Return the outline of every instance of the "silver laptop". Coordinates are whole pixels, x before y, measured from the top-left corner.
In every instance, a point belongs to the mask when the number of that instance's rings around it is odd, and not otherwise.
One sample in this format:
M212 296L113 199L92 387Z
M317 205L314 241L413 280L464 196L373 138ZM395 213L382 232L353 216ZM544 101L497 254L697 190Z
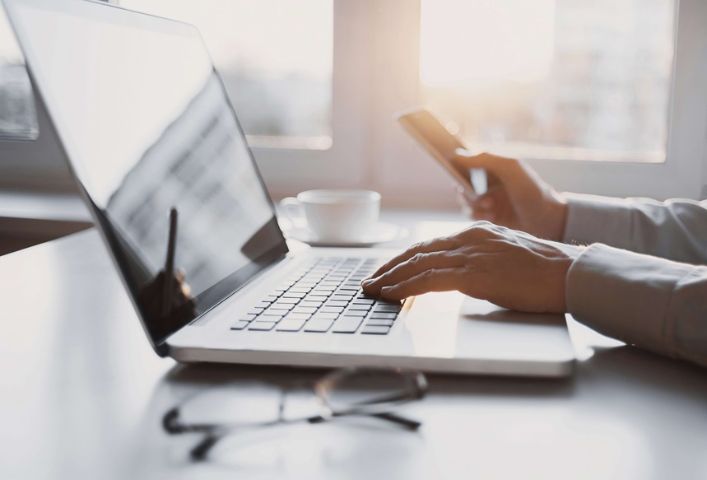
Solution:
M518 314L454 293L428 294L395 305L364 296L358 284L393 253L382 249L309 249L297 254L289 252L272 205L218 73L213 66L198 31L192 26L99 3L75 0L3 0L27 62L37 101L43 101L69 166L120 273L154 351L182 362L223 362L321 367L358 366L392 367L436 372L546 376L569 375L575 357L563 316Z

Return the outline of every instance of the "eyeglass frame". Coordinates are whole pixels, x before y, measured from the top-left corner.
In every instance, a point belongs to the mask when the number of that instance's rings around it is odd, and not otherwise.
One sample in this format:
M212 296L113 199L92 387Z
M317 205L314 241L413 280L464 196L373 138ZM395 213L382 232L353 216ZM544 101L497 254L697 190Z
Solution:
M423 423L391 411L394 408L424 398L428 390L428 383L424 373L394 369L389 370L351 367L332 370L314 382L311 389L320 402L322 410L319 414L288 419L284 418L284 412L287 396L291 389L286 387L281 388L277 418L273 420L249 424L223 423L180 423L180 409L194 398L204 393L200 391L191 395L166 411L162 418L162 427L168 435L177 435L187 433L202 433L205 437L190 450L190 458L195 461L205 460L214 446L223 438L240 430L256 429L274 426L300 423L319 424L341 417L364 416L384 420L410 431L417 431ZM408 388L402 389L396 394L369 400L343 410L334 409L328 400L327 393L331 391L338 381L363 372L390 373L398 375L407 383ZM227 386L227 382L219 387Z

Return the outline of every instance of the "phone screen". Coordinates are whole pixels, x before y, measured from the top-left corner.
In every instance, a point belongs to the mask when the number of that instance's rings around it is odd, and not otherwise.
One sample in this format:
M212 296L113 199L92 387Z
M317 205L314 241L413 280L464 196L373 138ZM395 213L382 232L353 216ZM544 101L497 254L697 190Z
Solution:
M401 125L427 150L470 194L479 195L484 193L489 189L485 171L480 169L474 169L470 171L458 166L452 161L455 157L457 148L465 148L464 144L455 136L451 134L433 114L427 110L421 109L401 115L397 118Z

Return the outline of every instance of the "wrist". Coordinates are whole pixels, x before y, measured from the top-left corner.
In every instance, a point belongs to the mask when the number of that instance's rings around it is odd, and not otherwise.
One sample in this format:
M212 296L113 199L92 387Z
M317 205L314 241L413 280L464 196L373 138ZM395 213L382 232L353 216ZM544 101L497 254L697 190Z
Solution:
M557 244L557 248L561 252L558 264L558 275L557 273L558 282L557 295L555 304L557 306L555 310L558 313L565 313L568 311L567 300L567 288L569 273L572 266L577 259L581 254L585 247L565 244Z
M562 194L556 192L552 192L548 205L549 205L549 214L550 222L548 236L552 240L560 242L563 240L567 221L568 203L566 197Z

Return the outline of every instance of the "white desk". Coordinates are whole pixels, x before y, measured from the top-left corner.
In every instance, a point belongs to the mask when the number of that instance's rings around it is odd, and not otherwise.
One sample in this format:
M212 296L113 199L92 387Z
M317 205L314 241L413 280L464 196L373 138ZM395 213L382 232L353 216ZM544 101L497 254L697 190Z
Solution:
M572 338L582 358L573 379L562 381L431 376L431 392L423 402L407 410L425 422L419 434L348 422L279 429L234 439L226 466L223 461L201 465L189 464L184 453L192 441L167 437L160 429L161 414L185 393L214 381L260 379L280 383L297 376L313 379L313 372L267 368L227 366L178 366L171 360L158 358L151 350L96 233L92 230L0 258L0 304L3 308L0 348L0 479L68 478L115 479L162 478L402 478L656 478L707 478L707 371L621 346L571 322ZM410 222L413 217L397 215L399 221Z

